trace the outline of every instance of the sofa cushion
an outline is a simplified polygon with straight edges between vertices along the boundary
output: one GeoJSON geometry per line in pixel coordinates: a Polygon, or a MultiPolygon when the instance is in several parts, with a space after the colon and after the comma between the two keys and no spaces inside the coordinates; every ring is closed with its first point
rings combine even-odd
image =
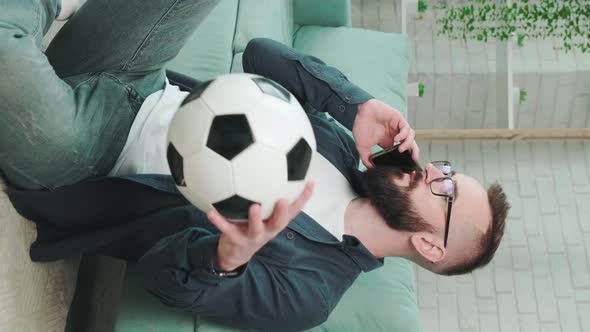
{"type": "Polygon", "coordinates": [[[416,293],[414,264],[402,258],[387,258],[383,267],[367,273],[362,273],[355,281],[351,287],[344,295],[326,322],[317,327],[310,330],[314,332],[327,331],[351,332],[356,331],[398,331],[417,332],[422,330],[415,294],[416,293]]]}
{"type": "Polygon", "coordinates": [[[290,46],[292,45],[293,27],[293,9],[292,0],[240,0],[238,16],[234,42],[234,53],[244,52],[247,44],[251,39],[259,37],[264,37],[275,40],[290,46]]]}
{"type": "Polygon", "coordinates": [[[351,0],[293,0],[294,22],[298,25],[305,25],[338,26],[351,26],[351,0]]]}
{"type": "Polygon", "coordinates": [[[316,26],[303,26],[297,31],[294,41],[294,48],[319,58],[328,64],[341,70],[351,81],[367,91],[375,97],[392,106],[407,116],[406,95],[409,63],[407,35],[403,34],[397,34],[344,27],[335,28],[316,26]]]}
{"type": "MultiPolygon", "coordinates": [[[[383,267],[368,273],[361,274],[351,287],[343,296],[341,300],[331,314],[326,322],[308,331],[309,332],[347,332],[372,331],[421,332],[422,328],[416,302],[413,263],[401,258],[387,258],[383,267]]],[[[242,330],[230,328],[200,320],[197,321],[195,332],[237,332],[242,330]]]]}
{"type": "Polygon", "coordinates": [[[181,332],[194,332],[195,317],[190,313],[168,307],[162,303],[155,297],[146,292],[142,285],[142,275],[137,265],[133,264],[128,264],[121,296],[119,304],[119,309],[115,324],[115,332],[141,332],[145,331],[162,332],[176,331],[181,332]]]}
{"type": "MultiPolygon", "coordinates": [[[[344,295],[329,317],[326,322],[310,330],[314,332],[327,331],[341,332],[372,331],[399,331],[418,332],[422,330],[415,295],[416,291],[413,264],[402,258],[387,258],[383,267],[368,273],[362,273],[344,295]]],[[[146,331],[174,331],[227,332],[240,330],[205,321],[194,316],[189,313],[167,307],[159,302],[156,298],[145,292],[141,286],[139,271],[135,265],[129,264],[127,272],[115,330],[123,332],[146,331]]]]}
{"type": "Polygon", "coordinates": [[[219,75],[229,73],[233,56],[232,45],[238,8],[238,0],[221,0],[188,40],[185,47],[181,51],[169,64],[168,68],[188,76],[193,77],[199,80],[206,80],[211,79],[219,75]]]}

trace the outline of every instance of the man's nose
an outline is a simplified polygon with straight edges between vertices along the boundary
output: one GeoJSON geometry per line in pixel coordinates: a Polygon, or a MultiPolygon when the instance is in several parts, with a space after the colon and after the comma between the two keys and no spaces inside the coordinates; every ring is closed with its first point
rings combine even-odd
{"type": "Polygon", "coordinates": [[[425,166],[426,172],[426,176],[425,181],[428,183],[432,182],[434,179],[439,178],[444,176],[440,170],[431,163],[429,163],[425,166]]]}

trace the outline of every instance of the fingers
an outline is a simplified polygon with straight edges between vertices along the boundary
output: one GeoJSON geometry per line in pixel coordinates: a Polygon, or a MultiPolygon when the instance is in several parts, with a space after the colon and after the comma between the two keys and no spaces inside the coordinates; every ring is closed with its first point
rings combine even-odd
{"type": "Polygon", "coordinates": [[[374,167],[375,166],[371,163],[369,158],[370,154],[368,154],[364,156],[361,155],[362,162],[364,166],[368,169],[370,169],[374,167]]]}
{"type": "Polygon", "coordinates": [[[369,159],[371,154],[371,153],[370,149],[368,149],[357,147],[357,151],[358,151],[362,161],[363,165],[369,169],[369,168],[373,168],[373,166],[369,159]]]}
{"type": "Polygon", "coordinates": [[[394,137],[394,141],[397,142],[401,142],[399,141],[407,140],[406,139],[410,133],[411,129],[412,130],[410,126],[406,120],[402,118],[402,119],[399,120],[399,122],[398,126],[399,130],[398,134],[394,137]]]}
{"type": "Polygon", "coordinates": [[[404,143],[401,143],[398,150],[402,153],[407,150],[412,148],[414,144],[415,132],[413,129],[409,129],[408,135],[405,138],[403,142],[404,143]]]}
{"type": "Polygon", "coordinates": [[[303,191],[297,199],[290,205],[289,210],[289,220],[293,219],[303,208],[310,198],[313,192],[314,186],[313,182],[310,181],[306,183],[303,191]]]}
{"type": "Polygon", "coordinates": [[[207,217],[211,223],[212,223],[218,228],[220,232],[226,234],[231,237],[236,235],[236,226],[224,218],[219,212],[214,209],[212,209],[207,213],[207,217]]]}
{"type": "Polygon", "coordinates": [[[288,213],[289,208],[287,199],[280,199],[275,205],[273,212],[271,216],[266,223],[267,229],[273,232],[277,232],[283,229],[288,223],[290,221],[288,213]]]}
{"type": "Polygon", "coordinates": [[[259,204],[252,204],[249,209],[248,230],[253,237],[259,234],[264,231],[264,223],[261,217],[261,208],[259,204]]]}

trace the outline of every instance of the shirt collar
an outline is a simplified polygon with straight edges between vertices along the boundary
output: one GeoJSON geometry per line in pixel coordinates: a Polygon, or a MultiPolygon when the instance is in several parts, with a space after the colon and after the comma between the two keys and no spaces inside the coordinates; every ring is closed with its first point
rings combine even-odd
{"type": "Polygon", "coordinates": [[[301,212],[294,220],[290,222],[288,227],[310,240],[335,246],[342,251],[358,265],[363,272],[368,272],[383,265],[383,259],[379,259],[373,256],[371,252],[355,237],[350,235],[344,235],[341,242],[329,232],[321,226],[306,213],[301,212]]]}

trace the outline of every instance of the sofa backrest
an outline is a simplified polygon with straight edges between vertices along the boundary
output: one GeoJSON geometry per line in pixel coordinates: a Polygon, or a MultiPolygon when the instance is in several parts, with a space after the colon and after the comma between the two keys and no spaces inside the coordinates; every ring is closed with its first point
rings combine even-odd
{"type": "Polygon", "coordinates": [[[275,40],[292,47],[294,30],[293,15],[293,0],[240,0],[236,27],[233,44],[233,52],[236,54],[244,51],[248,42],[254,38],[263,37],[275,40]]]}

